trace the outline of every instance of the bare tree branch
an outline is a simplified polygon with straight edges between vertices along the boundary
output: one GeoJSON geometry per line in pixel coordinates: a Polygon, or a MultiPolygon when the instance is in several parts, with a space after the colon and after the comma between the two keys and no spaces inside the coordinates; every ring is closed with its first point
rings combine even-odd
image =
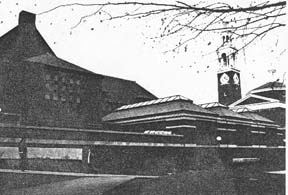
{"type": "Polygon", "coordinates": [[[71,28],[75,28],[88,18],[96,16],[100,11],[108,17],[101,18],[101,22],[110,20],[123,19],[141,19],[151,17],[157,18],[161,21],[159,35],[155,36],[154,39],[163,40],[166,38],[179,39],[178,43],[169,51],[175,51],[185,45],[189,42],[196,39],[205,32],[220,32],[222,31],[229,32],[234,39],[241,39],[245,36],[245,41],[239,51],[250,44],[259,37],[263,38],[267,33],[277,28],[285,26],[285,22],[280,20],[286,13],[283,11],[286,6],[286,1],[280,1],[272,3],[269,1],[258,3],[251,3],[248,7],[232,6],[227,3],[219,2],[208,4],[200,2],[193,5],[182,1],[175,1],[175,4],[150,2],[132,1],[97,3],[75,3],[59,5],[46,11],[39,13],[39,15],[46,14],[61,8],[74,6],[87,7],[95,7],[97,11],[88,14],[81,17],[78,23],[71,28]],[[121,8],[122,11],[116,13],[110,10],[113,7],[121,8]]]}

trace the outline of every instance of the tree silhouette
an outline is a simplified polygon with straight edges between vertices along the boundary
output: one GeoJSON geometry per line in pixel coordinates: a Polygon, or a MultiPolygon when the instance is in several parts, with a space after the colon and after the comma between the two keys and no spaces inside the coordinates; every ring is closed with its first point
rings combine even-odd
{"type": "Polygon", "coordinates": [[[286,6],[286,1],[279,1],[273,2],[267,1],[259,3],[252,0],[248,6],[231,5],[227,3],[219,2],[210,4],[206,2],[201,1],[195,4],[186,3],[181,1],[176,1],[174,4],[150,2],[149,3],[140,1],[126,2],[86,3],[80,3],[62,4],[38,14],[40,15],[48,13],[60,8],[77,6],[86,7],[95,7],[94,11],[83,16],[80,19],[72,28],[76,28],[89,17],[97,16],[101,18],[100,22],[123,19],[143,19],[153,17],[159,20],[159,30],[156,36],[152,38],[163,41],[167,38],[177,39],[177,43],[169,51],[175,52],[184,46],[184,51],[187,51],[187,44],[196,39],[201,35],[210,32],[228,32],[233,40],[241,40],[242,44],[238,51],[246,47],[258,38],[263,38],[269,32],[280,27],[285,26],[284,19],[285,14],[284,9],[286,6]],[[114,7],[117,7],[117,11],[115,11],[114,7]]]}

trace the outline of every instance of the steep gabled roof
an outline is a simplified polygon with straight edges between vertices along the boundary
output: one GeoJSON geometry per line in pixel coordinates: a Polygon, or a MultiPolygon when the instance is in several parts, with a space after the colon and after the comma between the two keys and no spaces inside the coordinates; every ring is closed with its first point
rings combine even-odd
{"type": "Polygon", "coordinates": [[[94,73],[94,72],[88,70],[59,58],[56,56],[49,53],[25,59],[24,61],[34,63],[41,64],[58,68],[92,74],[102,76],[102,81],[101,83],[103,91],[106,92],[107,97],[106,97],[108,101],[118,103],[124,103],[131,102],[131,103],[135,102],[135,97],[146,99],[155,99],[156,97],[148,91],[133,81],[108,76],[94,73]],[[126,100],[130,98],[134,98],[129,101],[126,100]],[[127,98],[127,93],[129,95],[127,98]]]}
{"type": "Polygon", "coordinates": [[[4,35],[0,37],[0,58],[8,58],[12,60],[16,60],[34,63],[37,64],[41,64],[53,67],[76,71],[87,73],[91,73],[96,75],[103,76],[102,89],[107,92],[107,94],[109,101],[114,102],[132,103],[135,102],[135,97],[139,97],[139,99],[155,99],[156,97],[148,91],[136,83],[136,82],[113,77],[97,74],[66,61],[57,57],[37,29],[35,24],[36,16],[35,14],[24,11],[21,11],[19,15],[19,24],[14,28],[8,32],[4,35]],[[132,96],[130,101],[127,101],[127,96],[122,93],[126,93],[132,96]]]}
{"type": "Polygon", "coordinates": [[[11,59],[16,60],[22,59],[30,57],[47,53],[47,52],[54,55],[54,53],[37,29],[35,23],[35,14],[29,13],[30,12],[21,11],[19,17],[19,25],[14,28],[2,36],[0,38],[0,57],[4,56],[11,59]]]}
{"type": "Polygon", "coordinates": [[[23,61],[38,64],[42,64],[47,66],[59,68],[98,75],[98,76],[102,76],[102,89],[106,94],[105,101],[120,104],[134,103],[138,101],[144,100],[149,100],[156,99],[156,97],[148,91],[136,83],[136,82],[118,78],[108,76],[94,73],[57,57],[41,35],[37,29],[35,24],[36,16],[35,14],[24,11],[21,11],[19,17],[19,24],[14,28],[0,38],[0,58],[11,60],[23,61]]]}

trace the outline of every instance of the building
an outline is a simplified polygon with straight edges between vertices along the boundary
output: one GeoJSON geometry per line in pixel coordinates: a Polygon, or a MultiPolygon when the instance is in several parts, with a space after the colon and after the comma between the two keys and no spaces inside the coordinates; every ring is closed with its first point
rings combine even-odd
{"type": "Polygon", "coordinates": [[[101,118],[116,108],[126,104],[134,103],[145,100],[151,100],[156,98],[155,96],[136,83],[136,82],[94,73],[59,58],[56,55],[45,41],[35,26],[35,14],[22,11],[19,16],[19,24],[0,38],[0,107],[3,113],[13,113],[21,116],[21,124],[54,127],[101,128],[101,118]]]}
{"type": "Polygon", "coordinates": [[[269,119],[276,122],[278,124],[285,130],[286,122],[285,118],[286,108],[286,88],[285,84],[277,81],[269,82],[262,85],[248,92],[245,97],[242,98],[229,105],[230,109],[231,109],[237,112],[243,112],[243,110],[247,110],[251,112],[256,113],[269,119]]]}
{"type": "Polygon", "coordinates": [[[187,143],[199,145],[221,145],[222,147],[239,146],[267,145],[274,146],[283,145],[284,134],[273,121],[254,113],[246,112],[237,113],[231,110],[226,106],[219,103],[212,103],[197,105],[191,100],[182,96],[173,96],[169,97],[123,106],[102,118],[109,129],[150,134],[176,135],[183,136],[183,140],[187,143]]]}
{"type": "Polygon", "coordinates": [[[277,160],[276,167],[283,169],[285,158],[284,133],[275,122],[255,113],[247,112],[235,112],[227,106],[241,98],[240,73],[235,67],[236,54],[228,35],[223,37],[223,46],[218,51],[220,63],[220,68],[218,73],[219,103],[213,103],[197,105],[191,100],[180,95],[163,98],[157,98],[135,82],[94,73],[57,57],[38,31],[35,25],[35,15],[22,10],[19,17],[19,25],[0,38],[0,104],[1,110],[0,143],[4,153],[0,166],[7,168],[16,167],[26,164],[25,168],[57,171],[70,170],[81,172],[89,172],[137,174],[166,174],[178,170],[185,170],[209,168],[222,163],[229,166],[236,162],[252,159],[259,161],[268,166],[272,157],[277,160]],[[8,149],[15,152],[13,158],[4,152],[8,149]],[[20,148],[25,154],[17,154],[20,148]]]}

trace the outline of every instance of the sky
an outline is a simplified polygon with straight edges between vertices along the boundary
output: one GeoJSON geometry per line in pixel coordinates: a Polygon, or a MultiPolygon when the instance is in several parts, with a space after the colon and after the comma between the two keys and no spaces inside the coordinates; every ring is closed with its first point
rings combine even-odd
{"type": "MultiPolygon", "coordinates": [[[[105,22],[100,22],[101,16],[90,17],[73,29],[82,16],[94,12],[96,8],[74,6],[62,8],[46,14],[37,15],[36,26],[42,35],[58,57],[92,71],[96,73],[112,76],[135,81],[158,97],[164,97],[174,95],[182,95],[192,100],[196,103],[212,102],[217,101],[217,71],[219,66],[215,49],[221,43],[221,34],[212,33],[203,35],[188,44],[188,52],[172,53],[164,53],[171,48],[170,42],[155,42],[151,39],[157,32],[159,22],[154,17],[144,20],[117,20],[105,22]]],[[[271,32],[262,39],[255,42],[238,54],[236,66],[241,72],[241,80],[242,96],[252,89],[269,81],[278,79],[282,82],[286,78],[284,62],[287,58],[286,50],[287,36],[286,27],[271,32]],[[272,69],[276,70],[274,76],[268,71],[272,69]]],[[[19,11],[24,10],[36,13],[40,13],[61,4],[73,1],[61,0],[46,1],[36,0],[0,0],[0,36],[4,34],[17,25],[19,11]]],[[[95,0],[76,0],[72,2],[95,2],[95,0]]]]}

